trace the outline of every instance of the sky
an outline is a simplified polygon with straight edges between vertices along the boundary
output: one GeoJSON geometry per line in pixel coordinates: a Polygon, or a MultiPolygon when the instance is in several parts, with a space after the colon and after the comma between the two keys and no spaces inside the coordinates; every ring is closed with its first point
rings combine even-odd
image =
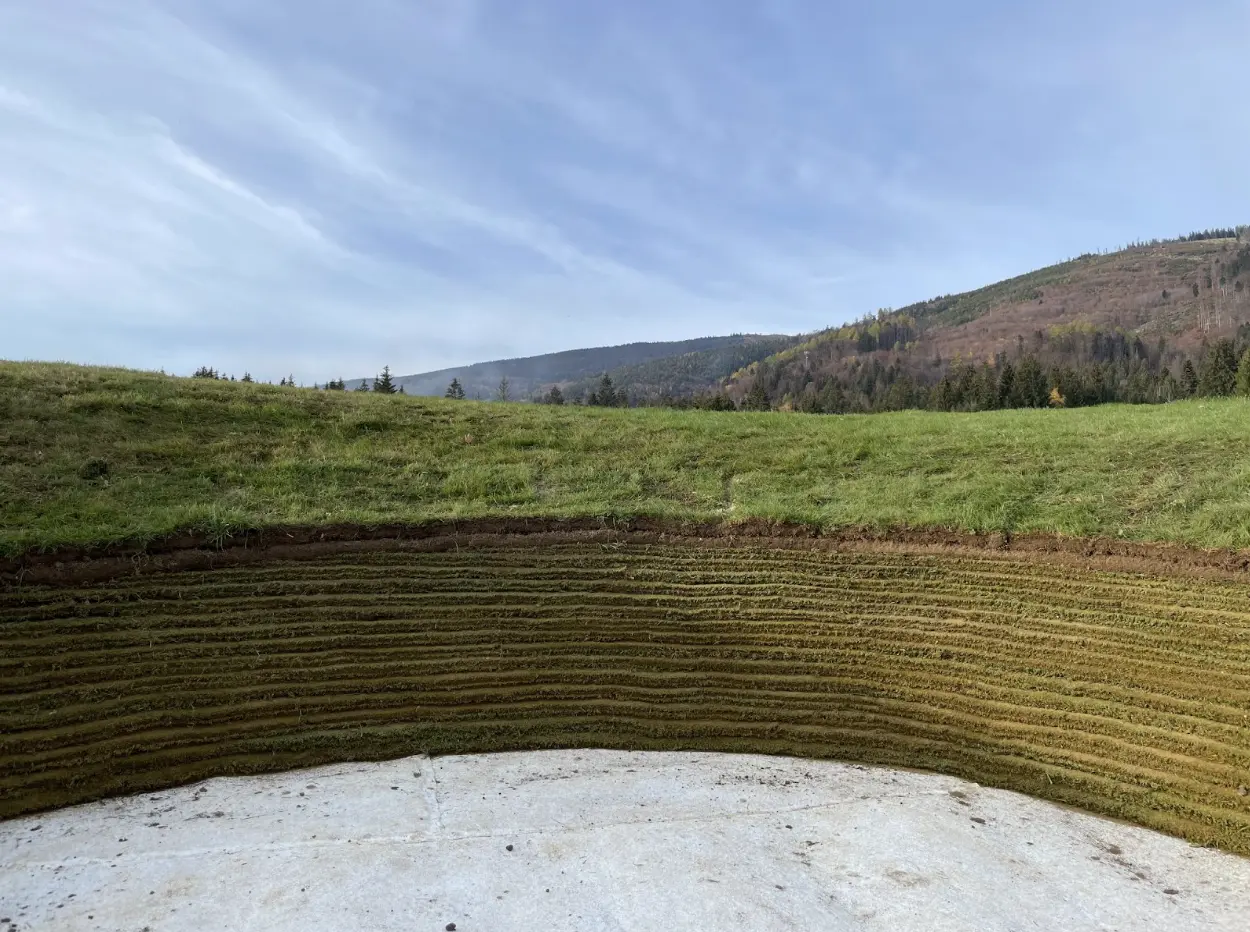
{"type": "Polygon", "coordinates": [[[291,373],[303,384],[391,369],[402,374],[561,349],[740,332],[803,333],[944,293],[963,291],[1088,251],[1250,221],[1248,0],[1055,0],[1049,3],[799,0],[32,0],[0,0],[0,357],[119,365],[187,374],[200,365],[272,380],[291,373]]]}

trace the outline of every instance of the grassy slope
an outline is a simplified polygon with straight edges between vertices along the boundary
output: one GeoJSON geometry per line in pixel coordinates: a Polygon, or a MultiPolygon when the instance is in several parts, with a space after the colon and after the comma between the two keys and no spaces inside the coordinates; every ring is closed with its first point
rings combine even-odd
{"type": "Polygon", "coordinates": [[[1250,547],[1250,403],[1238,400],[1060,411],[1012,411],[970,415],[913,412],[856,417],[556,408],[333,393],[171,378],[147,373],[46,364],[0,363],[0,552],[153,536],[188,527],[213,532],[272,524],[397,521],[490,515],[651,515],[716,520],[766,517],[822,524],[935,525],[974,530],[1001,529],[1178,541],[1203,546],[1250,547]],[[83,480],[79,471],[93,457],[109,462],[108,480],[83,480]]]}

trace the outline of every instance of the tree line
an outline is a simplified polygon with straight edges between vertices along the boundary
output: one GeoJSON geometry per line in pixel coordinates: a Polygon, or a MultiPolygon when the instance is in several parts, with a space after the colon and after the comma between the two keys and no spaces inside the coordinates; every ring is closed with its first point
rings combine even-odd
{"type": "MultiPolygon", "coordinates": [[[[396,384],[387,366],[371,381],[363,378],[353,391],[371,391],[384,394],[405,394],[404,386],[396,384]]],[[[249,371],[239,379],[208,366],[201,366],[194,371],[192,377],[196,378],[247,383],[256,383],[249,371]]],[[[313,384],[314,389],[334,391],[347,391],[347,383],[341,379],[332,379],[323,385],[313,384]]],[[[293,375],[281,378],[277,385],[280,387],[299,387],[293,375]]],[[[274,384],[270,382],[262,382],[258,384],[274,384]]]]}
{"type": "MultiPolygon", "coordinates": [[[[1152,404],[1194,397],[1250,396],[1250,324],[1243,324],[1233,337],[1204,344],[1195,356],[1170,348],[1163,337],[1152,343],[1120,331],[1106,332],[1087,325],[1069,325],[1018,337],[1014,352],[1000,352],[987,360],[920,360],[901,352],[885,362],[874,350],[907,347],[912,333],[908,323],[885,322],[864,330],[850,328],[842,341],[849,356],[841,373],[825,374],[806,368],[799,372],[775,358],[756,364],[744,376],[745,392],[716,388],[681,396],[632,398],[605,373],[581,399],[568,399],[557,384],[532,400],[545,404],[608,407],[650,406],[719,411],[793,411],[828,414],[867,413],[913,409],[976,411],[1015,408],[1078,407],[1109,403],[1152,404]]],[[[351,390],[404,395],[387,366],[372,380],[363,380],[351,390]]],[[[206,366],[196,370],[193,377],[232,381],[236,378],[206,366]]],[[[452,379],[443,397],[464,401],[467,393],[457,377],[452,379]]],[[[494,400],[511,401],[511,389],[507,378],[501,378],[494,400]]],[[[316,389],[348,391],[345,380],[335,379],[316,389]]],[[[293,375],[280,380],[279,386],[296,386],[293,375]]],[[[237,381],[253,383],[250,372],[237,381]]]]}
{"type": "Polygon", "coordinates": [[[1080,326],[1035,332],[1031,341],[1019,338],[1014,352],[1000,352],[990,359],[919,362],[900,357],[887,362],[878,357],[853,357],[842,374],[824,376],[766,365],[758,366],[736,408],[747,410],[794,410],[811,413],[868,413],[909,409],[968,411],[1034,407],[1076,407],[1117,402],[1135,404],[1162,403],[1189,397],[1216,397],[1250,393],[1250,325],[1243,325],[1234,338],[1217,340],[1193,357],[1169,348],[1163,338],[1152,344],[1120,332],[1110,333],[1080,326]]]}

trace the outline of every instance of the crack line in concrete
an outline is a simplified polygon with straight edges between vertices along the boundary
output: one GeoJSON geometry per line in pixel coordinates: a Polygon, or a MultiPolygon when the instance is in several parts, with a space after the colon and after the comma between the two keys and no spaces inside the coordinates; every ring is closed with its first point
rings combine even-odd
{"type": "MultiPolygon", "coordinates": [[[[211,854],[228,855],[271,853],[307,848],[327,848],[348,845],[425,845],[443,842],[457,842],[496,838],[517,838],[547,835],[560,835],[637,825],[657,826],[717,822],[809,811],[829,810],[860,802],[899,799],[913,799],[948,795],[946,789],[895,794],[862,796],[833,802],[775,809],[729,811],[720,815],[700,817],[626,820],[569,826],[563,824],[535,829],[446,835],[426,833],[331,840],[323,839],[245,846],[210,847],[169,851],[155,851],[98,858],[81,857],[57,861],[26,861],[10,862],[8,867],[49,868],[103,864],[114,865],[121,861],[190,858],[211,854]]],[[[439,830],[443,830],[441,811],[436,808],[439,830]]]]}

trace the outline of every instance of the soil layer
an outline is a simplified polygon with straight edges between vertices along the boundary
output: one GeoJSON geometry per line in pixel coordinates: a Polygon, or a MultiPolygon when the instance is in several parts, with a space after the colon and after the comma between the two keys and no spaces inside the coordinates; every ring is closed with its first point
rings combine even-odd
{"type": "Polygon", "coordinates": [[[974,538],[941,532],[816,534],[767,524],[699,529],[632,522],[622,527],[495,522],[472,526],[267,532],[212,552],[177,540],[156,551],[48,556],[9,567],[0,605],[0,817],[225,775],[256,773],[337,761],[490,751],[581,747],[762,752],[869,762],[941,772],[1081,807],[1247,855],[1250,847],[1250,579],[1234,554],[1046,538],[974,538]]]}

